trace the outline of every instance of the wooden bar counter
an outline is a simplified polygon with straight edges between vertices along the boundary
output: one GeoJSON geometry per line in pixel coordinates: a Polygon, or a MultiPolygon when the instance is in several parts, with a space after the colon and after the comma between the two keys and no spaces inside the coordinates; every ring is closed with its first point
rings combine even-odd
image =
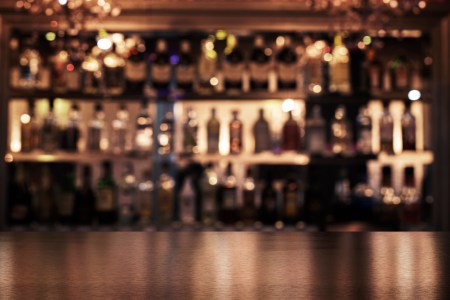
{"type": "Polygon", "coordinates": [[[254,232],[2,232],[0,236],[0,299],[218,299],[450,299],[450,233],[408,232],[388,233],[320,233],[278,232],[274,233],[254,232]]]}

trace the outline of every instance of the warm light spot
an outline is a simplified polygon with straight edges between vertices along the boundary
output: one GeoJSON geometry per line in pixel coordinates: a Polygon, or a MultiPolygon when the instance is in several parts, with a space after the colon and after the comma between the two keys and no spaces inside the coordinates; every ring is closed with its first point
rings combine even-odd
{"type": "Polygon", "coordinates": [[[428,66],[432,64],[433,60],[431,57],[427,56],[426,58],[425,56],[424,63],[424,64],[428,66]]]}
{"type": "Polygon", "coordinates": [[[328,62],[332,61],[333,57],[334,56],[330,53],[326,53],[324,56],[324,61],[328,62]]]}
{"type": "Polygon", "coordinates": [[[273,52],[271,48],[265,48],[264,53],[266,53],[264,54],[268,56],[272,55],[272,51],[273,52]]]}
{"type": "Polygon", "coordinates": [[[314,47],[319,50],[323,50],[324,49],[326,45],[325,41],[321,40],[319,40],[314,43],[314,47]]]}
{"type": "Polygon", "coordinates": [[[120,33],[115,33],[111,35],[111,38],[114,43],[118,44],[123,42],[124,40],[124,35],[120,33]]]}
{"type": "Polygon", "coordinates": [[[19,152],[21,149],[21,141],[16,139],[11,141],[10,148],[12,152],[19,152]]]}
{"type": "Polygon", "coordinates": [[[425,8],[427,4],[426,5],[426,1],[419,1],[418,6],[419,8],[424,9],[425,8]]]}
{"type": "Polygon", "coordinates": [[[282,108],[283,112],[288,112],[294,110],[295,106],[294,100],[292,99],[285,99],[282,104],[282,108]]]}
{"type": "Polygon", "coordinates": [[[67,71],[71,72],[74,71],[75,68],[73,64],[68,64],[66,67],[67,71]]]}
{"type": "Polygon", "coordinates": [[[285,38],[282,36],[278,36],[276,39],[276,44],[279,48],[280,47],[284,46],[285,42],[285,38]]]}
{"type": "Polygon", "coordinates": [[[68,1],[69,0],[58,0],[59,4],[62,5],[66,5],[68,1]]]}
{"type": "Polygon", "coordinates": [[[218,40],[222,40],[226,39],[227,35],[227,32],[224,30],[217,30],[215,35],[217,39],[218,40]]]}
{"type": "Polygon", "coordinates": [[[412,90],[410,91],[409,91],[408,95],[408,99],[412,101],[415,101],[420,99],[421,98],[421,94],[420,91],[416,90],[412,90]]]}
{"type": "Polygon", "coordinates": [[[312,89],[313,92],[317,94],[321,93],[322,91],[322,87],[319,85],[314,85],[312,89]]]}
{"type": "Polygon", "coordinates": [[[364,42],[358,42],[357,47],[358,45],[358,48],[362,50],[363,49],[367,46],[366,45],[364,42]]]}
{"type": "Polygon", "coordinates": [[[31,120],[31,118],[29,114],[22,114],[20,118],[21,123],[24,124],[29,124],[31,120]]]}
{"type": "Polygon", "coordinates": [[[285,224],[281,221],[277,221],[275,224],[275,228],[278,230],[279,230],[283,229],[284,225],[285,224]]]}
{"type": "Polygon", "coordinates": [[[391,2],[389,3],[392,8],[397,8],[398,6],[398,2],[395,0],[391,0],[393,1],[389,1],[391,2]]]}
{"type": "Polygon", "coordinates": [[[47,32],[45,36],[48,41],[54,41],[56,37],[56,34],[53,32],[47,32]]]}
{"type": "Polygon", "coordinates": [[[7,153],[4,157],[4,161],[7,163],[11,163],[15,160],[14,159],[13,155],[8,153],[8,155],[7,153]]]}
{"type": "Polygon", "coordinates": [[[217,78],[216,77],[212,77],[210,80],[210,84],[213,86],[217,86],[219,82],[217,78]]]}
{"type": "Polygon", "coordinates": [[[102,50],[107,50],[111,48],[112,46],[112,41],[108,38],[102,38],[97,41],[97,46],[102,50]]]}

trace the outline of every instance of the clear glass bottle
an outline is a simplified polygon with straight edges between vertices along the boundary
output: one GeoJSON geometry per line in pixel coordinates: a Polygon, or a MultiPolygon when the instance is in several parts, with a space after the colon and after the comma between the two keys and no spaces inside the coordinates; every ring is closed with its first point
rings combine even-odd
{"type": "Polygon", "coordinates": [[[81,65],[83,73],[83,92],[87,94],[98,94],[100,86],[100,81],[102,76],[101,63],[99,59],[93,52],[93,48],[90,48],[81,65]]]}
{"type": "Polygon", "coordinates": [[[104,85],[106,90],[105,92],[110,95],[119,95],[123,93],[125,88],[125,72],[126,60],[122,56],[117,53],[116,46],[113,42],[113,45],[109,53],[106,54],[103,58],[103,75],[104,85]]]}
{"type": "Polygon", "coordinates": [[[212,94],[215,90],[218,83],[217,75],[218,61],[218,57],[217,53],[214,49],[214,42],[210,39],[201,41],[201,54],[198,61],[197,77],[198,79],[198,87],[197,91],[201,94],[212,94]]]}
{"type": "Polygon", "coordinates": [[[153,56],[151,56],[150,75],[151,85],[157,92],[162,93],[168,93],[170,88],[172,68],[170,62],[170,58],[168,52],[167,46],[167,42],[162,39],[158,39],[156,43],[156,47],[155,52],[153,56]]]}
{"type": "Polygon", "coordinates": [[[373,92],[380,91],[382,90],[383,82],[383,75],[384,71],[383,69],[383,65],[376,55],[376,51],[373,49],[369,49],[367,52],[367,59],[368,63],[367,66],[367,70],[369,81],[369,86],[371,91],[373,92]]]}
{"type": "Polygon", "coordinates": [[[324,154],[326,147],[326,120],[322,117],[321,112],[320,106],[316,105],[312,109],[312,113],[311,117],[306,120],[306,147],[309,152],[315,154],[324,154]]]}
{"type": "Polygon", "coordinates": [[[111,161],[102,161],[102,173],[101,177],[97,180],[97,186],[96,211],[97,221],[99,225],[112,225],[116,224],[118,217],[117,187],[113,175],[113,167],[111,161]]]}
{"type": "Polygon", "coordinates": [[[134,224],[138,217],[137,212],[137,182],[136,177],[134,171],[134,165],[130,162],[125,162],[122,166],[122,171],[120,183],[119,196],[119,221],[120,225],[125,226],[130,226],[134,224]]]}
{"type": "Polygon", "coordinates": [[[292,42],[290,37],[286,36],[284,39],[284,46],[280,50],[276,56],[277,71],[278,83],[278,90],[293,90],[297,89],[297,82],[299,70],[298,61],[298,57],[295,51],[292,47],[292,42]]]}
{"type": "Polygon", "coordinates": [[[35,38],[30,38],[25,40],[24,45],[20,54],[18,61],[19,65],[17,67],[19,72],[18,87],[20,89],[34,89],[39,87],[40,81],[40,73],[42,69],[43,60],[40,53],[33,45],[35,44],[36,40],[35,38]]]}
{"type": "Polygon", "coordinates": [[[416,149],[416,120],[414,116],[411,111],[411,103],[409,100],[406,104],[406,107],[403,115],[401,120],[402,136],[403,151],[415,151],[416,149]]]}
{"type": "Polygon", "coordinates": [[[272,67],[271,62],[271,51],[267,51],[264,47],[264,38],[260,35],[256,35],[254,42],[254,46],[251,52],[249,62],[250,84],[250,89],[253,91],[267,91],[269,86],[269,73],[272,67]]]}
{"type": "Polygon", "coordinates": [[[137,191],[139,223],[142,226],[147,226],[152,224],[153,215],[153,202],[154,196],[153,198],[154,184],[152,178],[152,172],[148,169],[143,172],[141,179],[138,184],[138,191],[137,191]]]}
{"type": "Polygon", "coordinates": [[[49,99],[49,110],[44,120],[41,130],[41,135],[40,139],[41,143],[41,149],[46,152],[53,152],[59,149],[60,143],[60,131],[57,120],[54,114],[54,99],[49,99]]]}
{"type": "Polygon", "coordinates": [[[67,126],[63,132],[62,146],[61,148],[67,151],[72,151],[70,152],[78,151],[78,144],[80,137],[80,122],[81,116],[79,106],[76,104],[72,104],[71,108],[69,112],[69,118],[67,126]]]}
{"type": "Polygon", "coordinates": [[[64,44],[64,40],[60,39],[59,41],[58,39],[55,53],[51,56],[50,60],[52,68],[51,69],[51,76],[52,88],[55,93],[62,93],[66,92],[67,88],[66,68],[69,61],[69,55],[64,44]]]}
{"type": "Polygon", "coordinates": [[[216,203],[216,199],[219,182],[219,178],[217,173],[212,163],[208,163],[205,168],[204,173],[201,180],[201,200],[202,206],[201,211],[202,211],[202,223],[208,226],[215,224],[217,218],[216,203]]]}
{"type": "Polygon", "coordinates": [[[124,72],[126,83],[126,91],[130,93],[141,93],[144,87],[145,82],[147,77],[147,64],[145,50],[146,52],[146,47],[144,41],[137,35],[132,35],[124,41],[127,46],[127,56],[125,68],[124,72]]]}
{"type": "Polygon", "coordinates": [[[169,165],[165,162],[162,166],[162,170],[157,187],[158,220],[158,224],[164,226],[170,225],[173,219],[174,199],[174,189],[175,183],[173,179],[169,173],[169,165]]]}
{"type": "Polygon", "coordinates": [[[259,117],[257,121],[255,123],[253,127],[253,132],[255,143],[255,153],[258,153],[266,151],[270,151],[272,143],[271,138],[271,134],[269,126],[269,124],[265,118],[264,117],[264,109],[260,108],[259,111],[259,117]]]}
{"type": "Polygon", "coordinates": [[[34,100],[29,98],[28,103],[28,112],[23,114],[20,116],[21,130],[21,152],[29,152],[34,150],[38,148],[40,142],[39,127],[36,120],[34,110],[34,100]]]}
{"type": "Polygon", "coordinates": [[[198,145],[198,123],[196,113],[192,108],[187,108],[187,116],[186,120],[183,125],[183,152],[187,154],[199,154],[198,145]]]}
{"type": "Polygon", "coordinates": [[[174,125],[173,114],[171,111],[167,111],[164,116],[164,117],[161,122],[159,127],[158,140],[159,145],[158,146],[158,153],[161,155],[168,155],[172,153],[173,149],[173,143],[174,125]]]}
{"type": "Polygon", "coordinates": [[[196,72],[196,66],[193,55],[192,56],[190,42],[187,40],[182,40],[180,48],[179,60],[176,66],[175,75],[177,88],[185,92],[190,92],[193,90],[196,72]]]}
{"type": "Polygon", "coordinates": [[[211,116],[207,123],[207,152],[210,154],[215,154],[219,152],[220,130],[220,123],[216,116],[216,109],[212,107],[211,112],[211,116]]]}
{"type": "Polygon", "coordinates": [[[193,180],[190,175],[185,178],[180,192],[179,201],[180,221],[184,224],[191,225],[195,223],[196,219],[196,214],[197,196],[194,188],[193,187],[193,180]]]}
{"type": "Polygon", "coordinates": [[[337,107],[335,112],[335,116],[331,124],[331,139],[332,149],[333,153],[338,154],[344,154],[352,152],[352,129],[351,124],[346,115],[346,110],[344,106],[341,105],[337,107]]]}
{"type": "Polygon", "coordinates": [[[220,185],[220,189],[219,193],[217,206],[218,212],[218,220],[226,224],[233,224],[238,221],[239,217],[239,213],[237,201],[237,181],[232,169],[232,164],[228,163],[226,170],[225,175],[220,185]]]}
{"type": "Polygon", "coordinates": [[[118,155],[126,153],[129,149],[129,113],[124,103],[121,103],[118,110],[116,114],[116,118],[112,122],[112,135],[110,139],[112,144],[111,147],[113,153],[118,155]]]}
{"type": "Polygon", "coordinates": [[[388,154],[392,154],[394,153],[393,148],[393,130],[394,132],[393,124],[393,118],[389,110],[389,104],[385,102],[384,107],[384,111],[380,121],[380,151],[388,154]]]}
{"type": "Polygon", "coordinates": [[[95,105],[94,116],[90,121],[88,126],[87,147],[87,151],[93,151],[97,152],[103,150],[105,150],[102,144],[105,136],[105,114],[103,110],[103,106],[99,103],[95,105]]]}
{"type": "Polygon", "coordinates": [[[341,35],[337,34],[334,39],[334,47],[332,53],[333,57],[329,64],[330,66],[330,84],[329,88],[331,92],[335,92],[345,94],[351,93],[350,72],[350,64],[349,51],[343,42],[341,35]]]}
{"type": "Polygon", "coordinates": [[[136,119],[136,129],[134,141],[134,146],[136,153],[137,157],[150,157],[153,147],[153,121],[148,111],[148,103],[146,99],[141,100],[141,106],[138,117],[136,119]]]}
{"type": "Polygon", "coordinates": [[[66,87],[67,91],[76,92],[80,92],[82,85],[82,71],[81,67],[84,60],[85,53],[83,51],[83,46],[80,41],[81,40],[76,39],[72,39],[69,43],[69,53],[68,51],[69,56],[68,63],[65,69],[66,87]]]}
{"type": "Polygon", "coordinates": [[[306,59],[304,69],[305,67],[305,81],[306,93],[314,95],[320,94],[324,92],[326,88],[325,84],[324,59],[324,52],[327,45],[324,40],[320,40],[313,42],[309,38],[309,44],[306,48],[306,59]]]}
{"type": "Polygon", "coordinates": [[[225,49],[225,59],[223,63],[224,86],[226,92],[242,92],[243,86],[243,76],[245,65],[244,56],[239,46],[237,38],[234,38],[233,41],[234,45],[232,45],[228,48],[225,49]]]}
{"type": "Polygon", "coordinates": [[[256,196],[256,186],[254,177],[252,173],[252,169],[249,167],[247,170],[245,178],[243,184],[243,206],[241,210],[241,218],[245,225],[254,225],[256,221],[257,216],[256,203],[255,204],[256,196]]]}
{"type": "Polygon", "coordinates": [[[282,147],[283,151],[293,151],[297,152],[300,148],[300,128],[298,124],[293,118],[292,111],[288,111],[288,120],[284,123],[282,131],[282,147]]]}
{"type": "Polygon", "coordinates": [[[368,154],[372,153],[372,122],[367,106],[362,106],[359,111],[356,122],[357,124],[357,138],[356,147],[358,152],[364,154],[368,154]]]}
{"type": "Polygon", "coordinates": [[[242,122],[238,119],[238,110],[237,112],[236,110],[232,112],[233,118],[229,125],[230,139],[230,154],[238,154],[242,153],[243,149],[243,126],[242,122]]]}

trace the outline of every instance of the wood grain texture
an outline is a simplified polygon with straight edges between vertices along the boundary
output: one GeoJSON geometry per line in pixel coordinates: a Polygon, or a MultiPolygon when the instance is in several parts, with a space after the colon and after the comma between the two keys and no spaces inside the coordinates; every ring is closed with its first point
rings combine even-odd
{"type": "Polygon", "coordinates": [[[297,233],[289,232],[274,233],[182,232],[144,232],[36,233],[0,233],[0,299],[414,299],[450,299],[450,233],[297,233]]]}

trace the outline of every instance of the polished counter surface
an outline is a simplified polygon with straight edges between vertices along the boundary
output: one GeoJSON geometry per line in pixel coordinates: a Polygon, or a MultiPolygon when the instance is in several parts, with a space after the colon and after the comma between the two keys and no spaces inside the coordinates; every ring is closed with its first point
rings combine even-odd
{"type": "Polygon", "coordinates": [[[283,232],[271,233],[253,232],[28,232],[2,232],[0,236],[0,299],[343,299],[450,299],[450,233],[407,232],[389,233],[327,233],[283,232]]]}

